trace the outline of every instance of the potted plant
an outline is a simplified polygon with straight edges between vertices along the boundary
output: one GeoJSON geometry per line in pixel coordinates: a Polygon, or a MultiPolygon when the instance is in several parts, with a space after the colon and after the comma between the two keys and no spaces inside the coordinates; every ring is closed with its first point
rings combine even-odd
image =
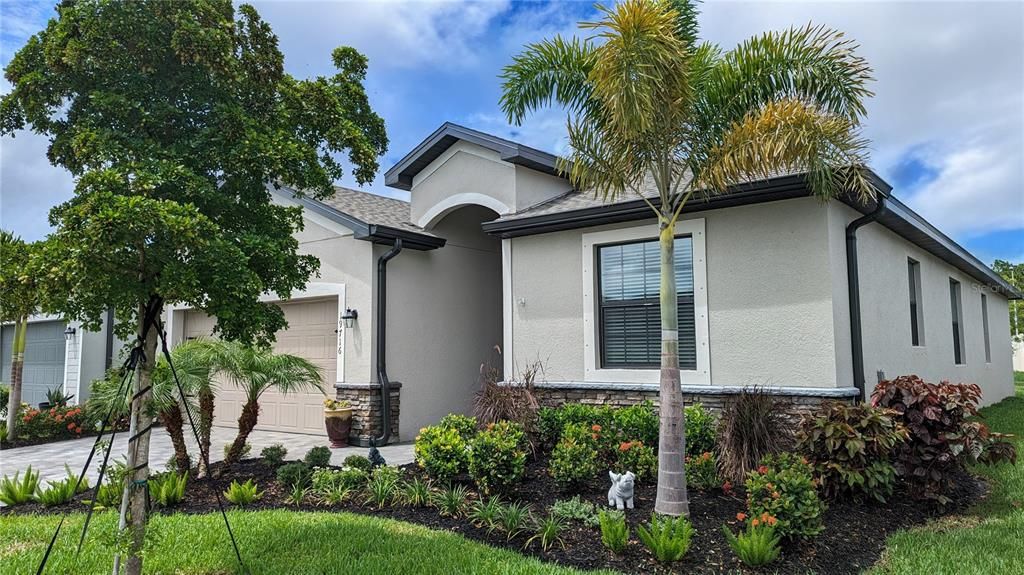
{"type": "Polygon", "coordinates": [[[352,419],[352,410],[349,401],[324,398],[324,413],[326,429],[330,442],[332,448],[348,447],[348,439],[351,427],[352,419]]]}

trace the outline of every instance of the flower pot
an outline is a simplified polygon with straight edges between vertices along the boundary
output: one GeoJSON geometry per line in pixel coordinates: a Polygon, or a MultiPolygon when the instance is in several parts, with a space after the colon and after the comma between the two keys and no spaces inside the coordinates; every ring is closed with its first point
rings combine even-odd
{"type": "Polygon", "coordinates": [[[324,409],[326,431],[330,440],[330,444],[332,448],[348,447],[348,439],[351,428],[352,420],[352,412],[351,408],[345,408],[343,409],[330,410],[324,409]]]}

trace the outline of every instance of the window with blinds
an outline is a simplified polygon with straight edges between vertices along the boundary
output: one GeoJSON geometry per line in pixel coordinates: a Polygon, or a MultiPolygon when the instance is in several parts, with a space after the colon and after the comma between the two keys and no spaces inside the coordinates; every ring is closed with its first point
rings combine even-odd
{"type": "MultiPolygon", "coordinates": [[[[661,332],[659,296],[660,284],[660,257],[658,240],[597,246],[600,358],[602,368],[656,368],[660,366],[661,332]]],[[[679,236],[674,243],[675,273],[678,307],[679,365],[681,370],[696,370],[696,335],[694,305],[693,246],[691,236],[679,236]]]]}

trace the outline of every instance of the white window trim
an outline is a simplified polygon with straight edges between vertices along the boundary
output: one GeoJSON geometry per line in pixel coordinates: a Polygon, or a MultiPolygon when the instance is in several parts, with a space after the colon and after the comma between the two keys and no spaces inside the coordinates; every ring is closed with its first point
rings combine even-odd
{"type": "MultiPolygon", "coordinates": [[[[582,235],[582,257],[584,356],[584,381],[589,382],[630,383],[658,383],[660,376],[660,369],[604,369],[599,367],[599,348],[597,340],[597,311],[595,265],[595,246],[631,241],[657,239],[657,229],[649,224],[607,231],[586,233],[582,235]]],[[[696,370],[680,370],[680,380],[682,385],[711,385],[709,350],[705,226],[705,219],[699,218],[676,222],[674,232],[676,236],[689,235],[692,239],[693,255],[694,303],[695,322],[697,342],[696,357],[697,361],[696,370]]]]}

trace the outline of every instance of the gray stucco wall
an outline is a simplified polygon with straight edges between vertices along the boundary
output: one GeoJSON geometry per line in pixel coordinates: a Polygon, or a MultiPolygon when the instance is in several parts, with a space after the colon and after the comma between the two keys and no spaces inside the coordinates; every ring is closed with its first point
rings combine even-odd
{"type": "MultiPolygon", "coordinates": [[[[756,384],[801,387],[837,387],[835,341],[827,207],[811,197],[705,212],[684,216],[705,219],[711,376],[712,385],[731,386],[756,384]]],[[[511,239],[513,357],[520,365],[538,359],[544,362],[548,381],[584,381],[582,238],[583,233],[642,225],[650,227],[652,238],[657,232],[653,220],[520,237],[511,239]]]]}
{"type": "MultiPolygon", "coordinates": [[[[976,383],[982,387],[986,405],[1013,394],[1008,302],[1003,295],[985,288],[978,281],[878,224],[869,224],[858,231],[858,245],[865,369],[868,392],[877,380],[875,371],[882,370],[889,378],[907,374],[916,374],[927,380],[976,383]],[[920,262],[924,333],[923,346],[913,346],[911,336],[908,277],[908,257],[920,262]],[[965,365],[954,365],[952,323],[949,284],[950,278],[960,281],[964,329],[965,365]],[[985,362],[981,293],[987,294],[991,362],[985,362]]],[[[832,249],[834,259],[844,263],[833,275],[836,309],[843,325],[837,327],[837,333],[848,333],[849,317],[846,290],[845,253],[832,249]]],[[[842,237],[847,223],[860,215],[847,206],[835,202],[831,208],[830,235],[842,237]]],[[[836,347],[844,365],[839,377],[849,379],[849,343],[836,347]]]]}

